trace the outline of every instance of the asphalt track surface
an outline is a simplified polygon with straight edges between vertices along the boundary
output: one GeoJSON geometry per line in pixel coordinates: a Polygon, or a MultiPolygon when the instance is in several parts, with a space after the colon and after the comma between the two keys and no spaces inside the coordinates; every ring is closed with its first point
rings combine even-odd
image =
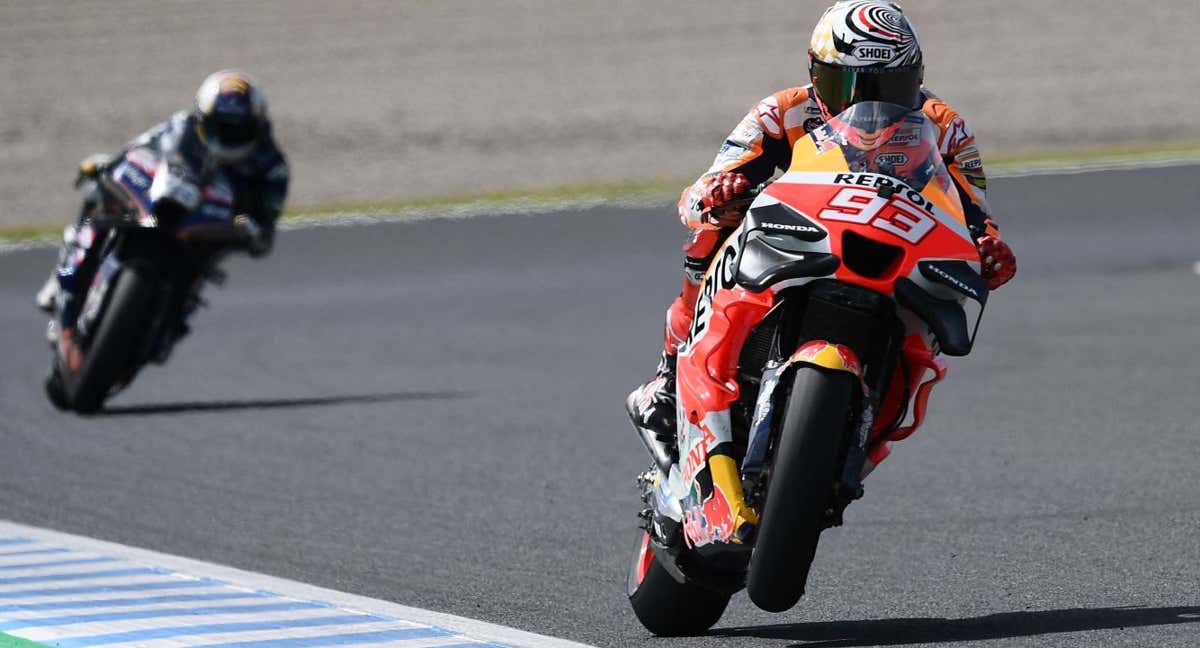
{"type": "Polygon", "coordinates": [[[621,588],[634,537],[636,499],[632,476],[648,462],[621,412],[622,398],[654,365],[661,312],[676,289],[681,229],[663,209],[598,209],[536,217],[485,218],[287,232],[269,262],[230,262],[231,286],[208,293],[213,302],[168,367],[150,369],[101,416],[86,419],[57,413],[42,399],[39,383],[48,359],[30,296],[53,258],[47,250],[0,255],[0,328],[6,356],[0,378],[0,517],[216,562],[603,646],[959,646],[1194,646],[1200,643],[1200,511],[1197,400],[1200,305],[1198,192],[1195,167],[999,180],[991,194],[1022,263],[1017,281],[994,296],[974,355],[951,361],[951,379],[934,393],[932,420],[869,479],[866,499],[849,508],[846,526],[825,534],[807,597],[788,614],[762,614],[739,595],[712,636],[675,640],[650,639],[631,616],[621,588]]]}

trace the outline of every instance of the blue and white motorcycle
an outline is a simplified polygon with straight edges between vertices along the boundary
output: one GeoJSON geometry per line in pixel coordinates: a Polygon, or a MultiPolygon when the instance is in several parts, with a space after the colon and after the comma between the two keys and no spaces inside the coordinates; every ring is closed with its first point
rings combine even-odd
{"type": "Polygon", "coordinates": [[[259,233],[246,217],[235,217],[234,194],[230,183],[219,172],[200,185],[183,189],[199,193],[187,201],[198,205],[194,210],[169,217],[154,213],[150,194],[160,162],[152,150],[133,147],[121,157],[94,170],[87,179],[94,183],[81,224],[68,230],[68,236],[76,237],[76,248],[88,249],[90,285],[79,297],[81,304],[69,351],[56,344],[51,370],[44,385],[47,396],[56,407],[84,413],[98,411],[109,397],[128,385],[146,363],[164,364],[176,342],[188,333],[187,318],[202,302],[199,292],[206,281],[221,283],[225,277],[216,265],[229,250],[250,249],[259,233]]]}

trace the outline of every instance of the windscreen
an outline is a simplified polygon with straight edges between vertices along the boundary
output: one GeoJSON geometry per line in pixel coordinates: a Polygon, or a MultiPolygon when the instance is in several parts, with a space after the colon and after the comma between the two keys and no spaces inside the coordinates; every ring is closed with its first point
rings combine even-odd
{"type": "Polygon", "coordinates": [[[931,181],[935,181],[944,192],[951,187],[951,180],[939,153],[937,128],[923,113],[899,105],[881,102],[860,102],[847,109],[810,134],[820,151],[827,151],[839,146],[846,159],[851,171],[877,173],[898,179],[919,192],[931,181]]]}

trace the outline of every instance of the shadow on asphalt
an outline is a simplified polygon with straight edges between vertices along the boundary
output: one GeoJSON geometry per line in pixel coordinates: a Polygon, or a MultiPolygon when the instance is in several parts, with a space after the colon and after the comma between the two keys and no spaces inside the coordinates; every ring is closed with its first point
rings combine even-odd
{"type": "Polygon", "coordinates": [[[1050,634],[1190,623],[1200,623],[1200,606],[1184,607],[1131,607],[1053,610],[1004,613],[959,619],[913,618],[826,622],[716,629],[710,635],[721,637],[748,637],[802,641],[792,648],[840,648],[977,641],[1050,634]]]}
{"type": "Polygon", "coordinates": [[[93,416],[129,416],[163,414],[216,412],[239,410],[262,410],[333,406],[353,404],[374,404],[411,401],[448,400],[470,397],[470,392],[450,391],[430,391],[426,392],[404,392],[375,394],[296,398],[231,400],[199,402],[185,402],[116,406],[108,406],[93,416]]]}

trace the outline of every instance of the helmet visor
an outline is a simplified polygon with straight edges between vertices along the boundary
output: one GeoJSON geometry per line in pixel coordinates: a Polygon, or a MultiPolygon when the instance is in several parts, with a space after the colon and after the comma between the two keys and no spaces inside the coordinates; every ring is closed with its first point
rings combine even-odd
{"type": "Polygon", "coordinates": [[[250,120],[233,121],[210,117],[202,122],[206,135],[219,145],[227,147],[238,147],[251,143],[257,138],[258,132],[257,124],[250,120]]]}
{"type": "Polygon", "coordinates": [[[813,59],[810,69],[814,87],[818,97],[831,115],[836,115],[858,102],[871,101],[894,104],[911,109],[918,108],[923,71],[922,65],[894,68],[855,68],[829,64],[813,59]]]}

